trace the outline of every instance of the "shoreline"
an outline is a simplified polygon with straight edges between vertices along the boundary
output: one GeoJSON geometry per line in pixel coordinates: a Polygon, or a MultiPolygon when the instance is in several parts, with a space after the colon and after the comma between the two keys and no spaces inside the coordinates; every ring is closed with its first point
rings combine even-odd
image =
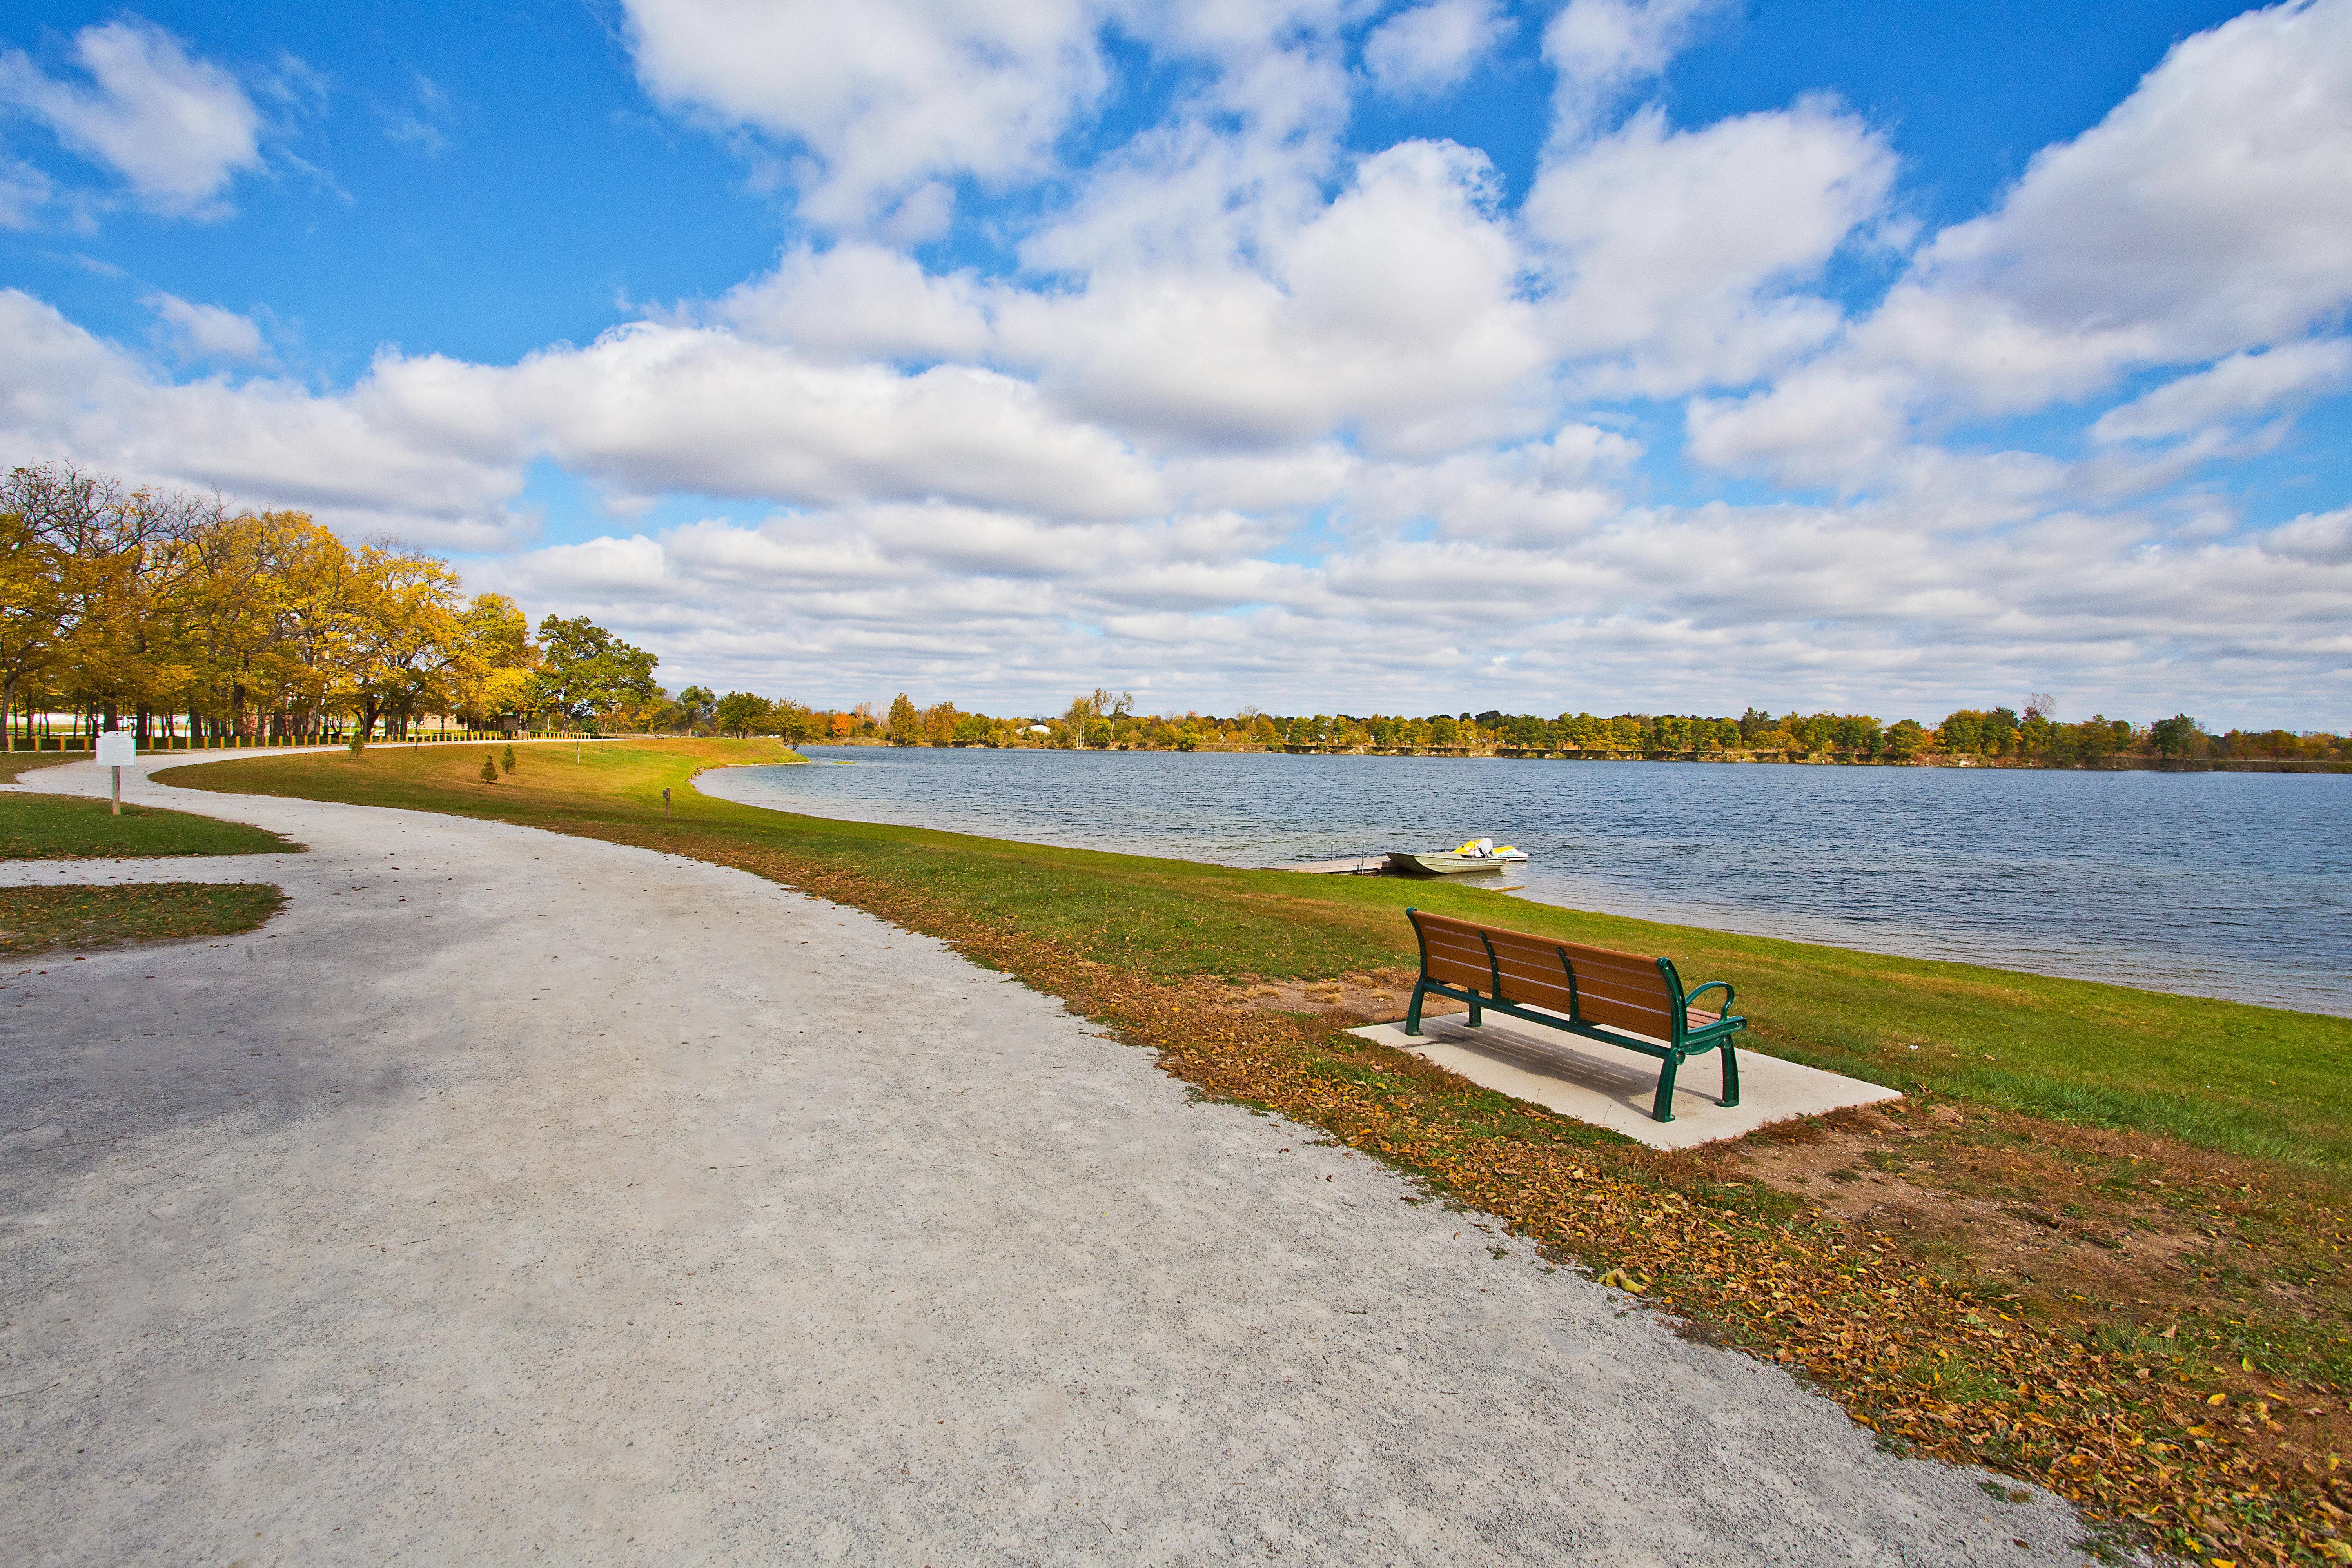
{"type": "Polygon", "coordinates": [[[1418,748],[1205,742],[1188,747],[1117,745],[1079,747],[1021,743],[992,745],[978,742],[899,746],[880,738],[836,738],[797,742],[796,746],[918,752],[929,750],[1153,754],[1269,754],[1610,763],[1654,763],[1715,765],[1818,766],[2039,772],[2117,772],[2352,774],[2352,761],[2324,759],[2207,758],[2169,760],[2130,756],[2074,762],[1939,753],[1900,759],[1828,753],[1653,752],[1649,752],[1519,748],[1500,746],[1418,748]]]}
{"type": "MultiPolygon", "coordinates": [[[[2112,963],[2091,953],[2058,953],[2046,967],[2024,967],[2026,954],[1975,952],[1953,946],[1949,932],[1889,923],[1856,932],[1823,931],[1837,920],[1770,905],[1660,907],[1664,900],[1595,901],[1601,890],[1587,889],[1573,904],[1519,885],[1489,888],[1478,880],[1383,874],[1328,878],[1336,881],[1379,883],[1398,889],[1453,885],[1469,892],[1507,896],[1528,909],[1567,910],[1678,930],[1703,931],[1737,938],[1790,943],[1817,951],[1879,960],[1953,965],[1987,973],[2106,986],[2129,994],[2352,1020],[2352,1000],[2283,982],[2269,997],[2154,984],[2145,976],[2116,977],[2143,948],[2109,946],[2112,963]],[[1854,938],[1881,934],[1916,937],[1912,945],[1860,945],[1854,938]]],[[[929,816],[841,816],[829,813],[858,803],[843,801],[819,808],[803,802],[775,803],[740,796],[722,789],[698,792],[743,808],[805,821],[946,834],[976,844],[1044,853],[1067,849],[1171,863],[1210,874],[1274,872],[1307,876],[1293,863],[1205,859],[1188,847],[1137,842],[1106,843],[1014,836],[1001,824],[966,825],[929,816]]],[[[769,765],[751,761],[698,771],[698,785],[711,775],[769,765]]]]}

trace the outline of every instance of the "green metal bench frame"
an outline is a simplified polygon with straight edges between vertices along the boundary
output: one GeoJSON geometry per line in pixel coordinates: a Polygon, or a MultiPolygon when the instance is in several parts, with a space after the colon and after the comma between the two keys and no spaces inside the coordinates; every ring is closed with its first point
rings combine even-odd
{"type": "Polygon", "coordinates": [[[1691,1057],[1720,1052],[1723,1092],[1717,1105],[1729,1109],[1738,1104],[1738,1062],[1732,1038],[1748,1022],[1731,1012],[1735,992],[1728,983],[1713,981],[1685,993],[1672,960],[1660,956],[1654,963],[1664,990],[1671,1037],[1662,1046],[1581,1018],[1573,954],[1580,951],[1603,952],[1528,933],[1484,927],[1449,916],[1437,917],[1474,928],[1486,950],[1492,989],[1486,994],[1446,984],[1431,978],[1427,934],[1410,907],[1406,911],[1420,947],[1421,973],[1413,989],[1404,1026],[1406,1035],[1420,1036],[1423,994],[1443,995],[1467,1004],[1471,1026],[1479,1026],[1486,1010],[1650,1056],[1663,1064],[1651,1117],[1657,1122],[1673,1121],[1672,1099],[1680,1066],[1691,1057]],[[1501,963],[1489,933],[1549,948],[1560,963],[1571,997],[1567,1016],[1514,1003],[1504,995],[1501,963]],[[1721,1011],[1714,1021],[1695,1026],[1690,1023],[1691,1003],[1700,995],[1717,990],[1723,993],[1721,1011]]]}

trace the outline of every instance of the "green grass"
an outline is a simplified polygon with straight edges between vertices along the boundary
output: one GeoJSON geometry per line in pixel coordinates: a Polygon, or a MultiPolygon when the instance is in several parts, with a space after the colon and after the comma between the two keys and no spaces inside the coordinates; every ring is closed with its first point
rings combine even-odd
{"type": "Polygon", "coordinates": [[[110,814],[108,801],[77,796],[0,794],[0,859],[234,855],[290,852],[303,847],[252,826],[171,810],[125,805],[120,816],[110,814]]]}
{"type": "Polygon", "coordinates": [[[283,906],[286,896],[277,888],[261,884],[179,884],[98,887],[50,887],[0,889],[0,954],[19,957],[96,950],[131,944],[236,933],[258,927],[283,906]]]}
{"type": "Polygon", "coordinates": [[[88,751],[60,752],[50,751],[36,752],[28,750],[13,752],[0,752],[0,782],[18,783],[28,771],[68,763],[89,761],[93,753],[88,751]]]}
{"type": "Polygon", "coordinates": [[[456,813],[614,838],[736,863],[762,852],[859,873],[919,893],[965,919],[1020,925],[1090,959],[1162,982],[1202,974],[1308,978],[1413,963],[1407,904],[1586,942],[1672,956],[1687,980],[1734,983],[1757,1048],[1916,1093],[1946,1096],[2064,1121],[2168,1135],[2195,1147],[2352,1175],[2352,1020],[1551,908],[1453,884],[1257,871],[781,814],[716,800],[682,786],[701,767],[782,760],[775,742],[679,742],[572,748],[518,747],[519,770],[495,785],[478,782],[479,752],[470,747],[258,759],[170,770],[163,777],[184,786],[456,813]],[[675,816],[663,819],[659,791],[673,789],[675,816]]]}

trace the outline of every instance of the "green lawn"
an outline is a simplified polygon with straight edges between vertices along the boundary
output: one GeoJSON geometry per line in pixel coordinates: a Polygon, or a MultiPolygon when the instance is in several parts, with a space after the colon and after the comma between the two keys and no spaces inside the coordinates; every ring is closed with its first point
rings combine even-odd
{"type": "Polygon", "coordinates": [[[0,889],[0,954],[22,957],[239,932],[258,927],[283,906],[286,898],[278,888],[261,884],[190,884],[181,883],[99,887],[47,887],[0,889]]]}
{"type": "Polygon", "coordinates": [[[236,855],[297,851],[301,846],[252,826],[175,811],[125,805],[120,816],[111,815],[106,800],[58,795],[0,794],[0,859],[236,855]]]}
{"type": "Polygon", "coordinates": [[[68,763],[89,761],[93,754],[88,751],[61,752],[47,751],[36,752],[28,750],[12,752],[0,752],[0,782],[12,783],[20,782],[26,772],[68,763]]]}
{"type": "Polygon", "coordinates": [[[1076,953],[1159,982],[1202,974],[1319,977],[1412,963],[1407,904],[1586,942],[1674,957],[1686,979],[1733,982],[1758,1048],[1889,1085],[2072,1122],[2168,1134],[2194,1146],[2352,1175],[2352,1020],[1555,909],[1454,884],[1256,871],[781,814],[713,799],[684,786],[701,767],[782,760],[775,742],[605,743],[574,760],[570,748],[520,748],[517,773],[485,785],[473,747],[257,759],[169,770],[162,778],[189,787],[342,801],[484,816],[638,843],[740,865],[764,853],[910,889],[961,919],[1032,930],[1076,953]],[[674,817],[662,817],[663,787],[673,789],[674,817]]]}

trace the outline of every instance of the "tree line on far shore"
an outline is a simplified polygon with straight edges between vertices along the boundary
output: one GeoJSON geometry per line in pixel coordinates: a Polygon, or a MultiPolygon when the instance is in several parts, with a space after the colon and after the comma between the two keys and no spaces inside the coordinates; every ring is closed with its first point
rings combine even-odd
{"type": "Polygon", "coordinates": [[[2352,741],[2331,732],[2279,731],[2210,732],[2188,714],[2137,724],[2100,715],[2070,723],[2055,719],[2052,699],[2037,695],[2020,710],[2005,707],[1958,710],[1936,724],[1830,712],[1774,714],[1751,707],[1738,716],[1563,713],[1554,718],[1489,711],[1425,716],[1270,715],[1250,709],[1234,716],[1139,714],[1132,696],[1098,689],[1076,699],[1060,715],[995,717],[940,702],[923,708],[901,692],[881,716],[868,703],[839,710],[768,700],[742,691],[719,698],[692,687],[677,700],[691,706],[679,725],[737,734],[773,734],[796,743],[814,741],[901,745],[1164,750],[1253,749],[1700,757],[1734,755],[1887,763],[1963,760],[2068,766],[2131,757],[2158,760],[2352,761],[2352,741]]]}
{"type": "Polygon", "coordinates": [[[119,727],[135,730],[142,742],[394,738],[432,719],[483,730],[627,723],[665,701],[651,675],[657,660],[584,617],[543,617],[534,637],[522,609],[503,595],[465,595],[450,563],[388,539],[350,546],[302,511],[232,510],[220,498],[127,486],[104,475],[60,463],[16,468],[0,483],[0,745],[119,727]]]}

